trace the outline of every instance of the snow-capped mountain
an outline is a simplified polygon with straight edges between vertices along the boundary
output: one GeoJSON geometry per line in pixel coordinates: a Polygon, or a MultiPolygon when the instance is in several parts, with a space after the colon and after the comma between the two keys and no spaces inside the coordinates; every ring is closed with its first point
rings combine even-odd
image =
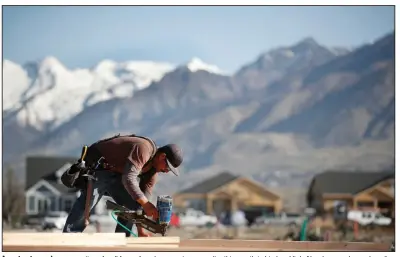
{"type": "MultiPolygon", "coordinates": [[[[250,66],[246,77],[220,75],[208,72],[191,72],[187,67],[177,69],[165,75],[160,81],[137,93],[130,99],[107,101],[89,107],[54,132],[45,134],[35,146],[36,152],[73,155],[79,152],[83,142],[90,143],[107,136],[130,133],[150,136],[160,145],[170,142],[178,143],[185,151],[185,168],[190,171],[201,170],[212,170],[216,173],[221,168],[244,174],[276,171],[301,173],[298,177],[302,178],[304,173],[315,172],[338,166],[365,167],[373,170],[387,167],[393,164],[394,104],[394,33],[371,46],[363,46],[348,54],[336,56],[312,40],[301,41],[288,49],[295,54],[294,63],[277,53],[272,63],[264,62],[264,69],[257,64],[263,64],[258,57],[250,66]],[[271,85],[259,79],[257,87],[247,86],[270,71],[280,72],[282,76],[271,85]]],[[[287,183],[285,177],[279,182],[287,183]]]]}
{"type": "MultiPolygon", "coordinates": [[[[131,61],[120,63],[110,60],[103,60],[91,69],[78,69],[70,70],[54,57],[47,57],[37,62],[29,62],[22,66],[5,59],[3,64],[4,84],[3,110],[6,117],[16,119],[18,124],[25,126],[30,126],[38,130],[53,130],[82,111],[84,108],[100,102],[116,98],[128,98],[133,96],[134,92],[144,89],[154,82],[160,81],[166,73],[173,71],[177,66],[171,63],[147,61],[131,61]]],[[[192,72],[203,70],[213,73],[223,73],[217,66],[208,64],[196,57],[183,65],[192,72]]]]}
{"type": "Polygon", "coordinates": [[[318,43],[312,38],[306,38],[293,45],[274,48],[267,51],[259,55],[255,62],[253,61],[239,69],[235,75],[239,82],[243,85],[246,90],[267,87],[285,79],[293,81],[290,86],[286,80],[283,84],[293,89],[301,83],[293,79],[295,77],[301,77],[315,67],[343,55],[344,55],[350,52],[343,48],[336,48],[334,50],[318,43]]]}
{"type": "MultiPolygon", "coordinates": [[[[11,122],[3,122],[3,167],[23,165],[26,156],[41,155],[78,156],[83,144],[90,144],[96,140],[119,133],[123,134],[134,133],[152,137],[159,145],[172,142],[179,144],[185,152],[185,161],[180,178],[166,176],[157,186],[157,192],[171,194],[187,186],[223,170],[252,177],[269,186],[274,182],[282,188],[304,188],[312,175],[325,169],[378,170],[393,169],[394,165],[394,64],[394,32],[373,44],[360,47],[346,54],[346,51],[333,51],[309,38],[287,47],[283,47],[262,53],[234,74],[222,75],[219,69],[211,68],[195,58],[161,75],[162,78],[127,99],[115,99],[100,102],[86,107],[69,120],[53,130],[38,131],[27,126],[22,128],[11,122]]],[[[7,71],[26,75],[9,75],[5,80],[9,98],[25,99],[31,93],[25,83],[36,70],[9,64],[7,71]]],[[[122,76],[114,62],[104,61],[89,71],[105,78],[122,76]]],[[[50,65],[57,74],[41,80],[38,89],[54,90],[49,84],[53,80],[60,81],[59,73],[66,68],[50,65]]],[[[60,93],[54,104],[61,99],[75,99],[60,93]]],[[[17,100],[25,111],[27,103],[17,100]]],[[[83,83],[83,77],[75,82],[83,83]]],[[[37,93],[38,102],[42,95],[37,93]]],[[[9,110],[7,116],[14,116],[9,110]]]]}
{"type": "Polygon", "coordinates": [[[164,74],[174,69],[175,65],[168,63],[159,63],[147,61],[134,61],[122,63],[118,63],[108,60],[102,61],[92,69],[80,69],[70,70],[54,57],[48,57],[38,62],[30,62],[22,66],[7,60],[4,63],[4,95],[3,100],[4,104],[3,111],[14,114],[20,125],[29,125],[40,130],[45,128],[53,129],[80,112],[86,107],[99,102],[115,98],[131,97],[135,91],[145,88],[153,82],[160,80],[164,74]]]}
{"type": "Polygon", "coordinates": [[[221,75],[226,74],[226,72],[222,71],[218,66],[209,64],[206,63],[199,58],[197,57],[195,57],[185,64],[186,68],[188,68],[191,72],[195,72],[201,70],[216,74],[221,74],[221,75]]]}

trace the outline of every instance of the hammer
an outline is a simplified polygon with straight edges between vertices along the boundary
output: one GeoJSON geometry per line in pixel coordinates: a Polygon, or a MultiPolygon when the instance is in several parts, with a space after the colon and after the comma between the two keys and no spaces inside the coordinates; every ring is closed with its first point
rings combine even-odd
{"type": "MultiPolygon", "coordinates": [[[[90,182],[89,182],[87,188],[86,200],[85,205],[85,225],[86,227],[89,223],[89,217],[87,213],[90,205],[91,192],[92,186],[90,182]]],[[[78,160],[80,168],[85,168],[85,159],[87,152],[88,147],[86,145],[84,146],[83,146],[80,159],[78,160]]],[[[86,173],[85,175],[82,176],[86,176],[86,173]]],[[[90,179],[88,180],[90,181],[90,179]]]]}
{"type": "MultiPolygon", "coordinates": [[[[82,175],[86,177],[87,177],[88,180],[86,197],[84,215],[85,223],[85,227],[89,225],[90,207],[91,200],[93,187],[93,180],[97,180],[91,173],[90,175],[91,169],[89,169],[87,174],[82,175]]],[[[104,157],[101,157],[97,162],[95,168],[94,166],[94,170],[95,170],[103,163],[104,157]]]]}

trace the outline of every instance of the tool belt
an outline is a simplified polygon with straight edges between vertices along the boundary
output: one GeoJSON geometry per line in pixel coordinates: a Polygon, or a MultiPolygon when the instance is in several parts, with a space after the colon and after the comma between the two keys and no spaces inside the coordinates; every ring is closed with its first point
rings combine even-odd
{"type": "Polygon", "coordinates": [[[83,146],[82,153],[80,159],[69,167],[61,176],[61,181],[66,187],[74,189],[86,189],[87,185],[88,176],[95,176],[95,170],[102,169],[110,168],[110,166],[105,160],[100,153],[96,148],[92,146],[91,147],[83,146]]]}
{"type": "MultiPolygon", "coordinates": [[[[100,140],[95,143],[89,147],[85,146],[83,147],[80,159],[75,163],[66,171],[65,171],[61,177],[61,180],[64,185],[69,188],[85,189],[87,185],[87,180],[90,175],[92,179],[94,175],[95,177],[94,171],[97,169],[101,169],[114,170],[115,166],[107,162],[107,161],[97,149],[96,146],[99,143],[114,139],[122,136],[119,134],[112,137],[100,140]]],[[[136,137],[143,138],[149,141],[153,146],[153,152],[150,159],[153,158],[157,150],[157,146],[154,141],[149,138],[141,136],[135,134],[125,135],[125,136],[130,137],[136,137]]],[[[138,176],[141,178],[141,175],[138,176]]]]}

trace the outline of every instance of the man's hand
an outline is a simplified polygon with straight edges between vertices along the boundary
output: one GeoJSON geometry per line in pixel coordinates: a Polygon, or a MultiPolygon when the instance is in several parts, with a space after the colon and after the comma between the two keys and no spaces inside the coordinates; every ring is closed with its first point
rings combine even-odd
{"type": "Polygon", "coordinates": [[[138,237],[151,237],[151,234],[145,232],[144,228],[142,227],[138,224],[136,225],[138,233],[138,237]]]}
{"type": "Polygon", "coordinates": [[[138,233],[138,237],[151,237],[151,235],[145,232],[141,233],[138,233]]]}
{"type": "Polygon", "coordinates": [[[142,205],[144,211],[147,216],[152,217],[156,220],[157,218],[158,220],[158,211],[156,207],[150,202],[149,201],[147,202],[146,203],[142,205]]]}

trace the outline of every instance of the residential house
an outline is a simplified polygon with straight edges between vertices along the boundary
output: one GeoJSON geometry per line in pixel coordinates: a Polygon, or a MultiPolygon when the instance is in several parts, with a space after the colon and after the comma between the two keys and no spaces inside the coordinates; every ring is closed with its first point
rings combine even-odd
{"type": "Polygon", "coordinates": [[[335,205],[339,202],[347,206],[348,209],[371,209],[380,210],[386,214],[394,217],[394,172],[364,172],[329,171],[316,175],[313,179],[309,187],[307,195],[307,200],[308,206],[314,208],[320,212],[331,213],[335,205]]]}
{"type": "Polygon", "coordinates": [[[234,175],[228,172],[222,172],[195,185],[182,191],[177,193],[173,196],[174,202],[174,206],[184,208],[192,208],[200,210],[206,213],[219,215],[221,213],[228,210],[234,210],[239,208],[245,212],[247,216],[261,215],[264,212],[280,212],[282,205],[282,200],[280,196],[264,187],[264,186],[248,178],[234,175]]]}
{"type": "MultiPolygon", "coordinates": [[[[79,191],[68,188],[62,184],[60,179],[62,174],[77,160],[74,158],[32,156],[26,159],[26,189],[25,193],[26,199],[26,214],[31,215],[43,214],[47,212],[53,212],[62,211],[69,212],[80,193],[79,191]]],[[[103,213],[104,203],[99,203],[94,211],[97,213],[103,213]]]]}

